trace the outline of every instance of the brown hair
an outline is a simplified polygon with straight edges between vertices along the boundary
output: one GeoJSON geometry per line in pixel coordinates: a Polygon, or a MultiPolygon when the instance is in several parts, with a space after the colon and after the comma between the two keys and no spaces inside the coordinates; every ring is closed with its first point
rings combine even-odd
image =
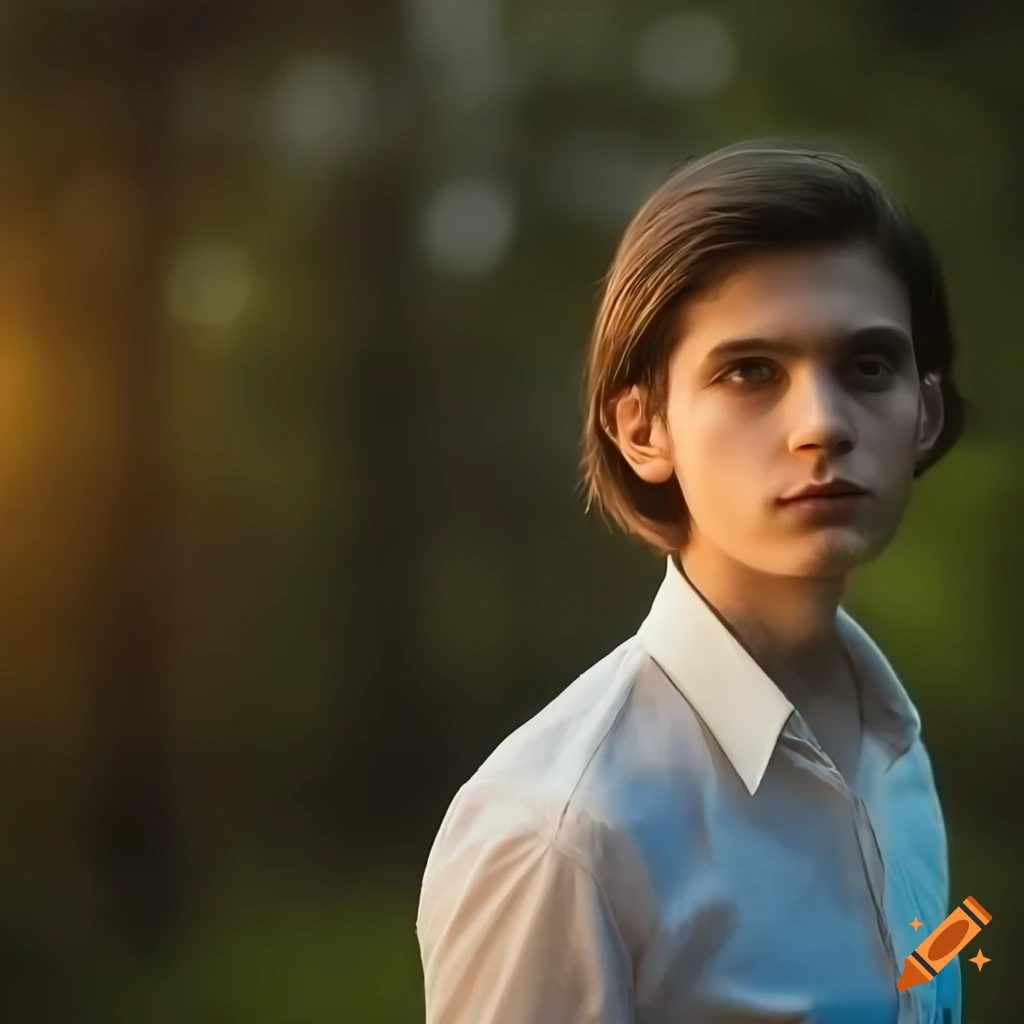
{"type": "Polygon", "coordinates": [[[651,416],[664,416],[667,397],[668,360],[675,342],[674,329],[681,305],[725,274],[739,259],[763,252],[844,244],[864,240],[874,245],[905,287],[909,297],[916,366],[919,376],[937,375],[944,400],[944,425],[934,447],[915,469],[916,478],[948,452],[963,432],[965,404],[951,376],[955,352],[943,274],[932,246],[907,212],[866,169],[849,157],[796,144],[765,141],[732,145],[682,165],[643,205],[625,231],[608,273],[587,354],[584,387],[585,421],[581,452],[587,512],[595,502],[604,516],[665,554],[684,547],[688,534],[688,512],[675,476],[660,486],[644,482],[631,469],[607,431],[609,403],[625,389],[639,384],[651,416]]]}

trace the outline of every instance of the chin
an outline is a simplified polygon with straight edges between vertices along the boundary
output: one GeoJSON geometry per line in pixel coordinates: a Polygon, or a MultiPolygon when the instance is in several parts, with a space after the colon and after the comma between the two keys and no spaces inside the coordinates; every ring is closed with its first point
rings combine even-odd
{"type": "Polygon", "coordinates": [[[870,561],[878,554],[883,546],[878,540],[848,527],[826,527],[816,530],[813,534],[790,539],[789,543],[780,545],[766,570],[781,575],[804,577],[842,577],[870,561]]]}

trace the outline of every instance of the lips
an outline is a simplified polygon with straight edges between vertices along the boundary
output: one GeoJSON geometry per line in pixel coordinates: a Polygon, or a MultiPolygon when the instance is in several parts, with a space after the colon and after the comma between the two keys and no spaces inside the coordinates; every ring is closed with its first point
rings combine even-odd
{"type": "Polygon", "coordinates": [[[823,484],[814,484],[808,485],[796,492],[779,499],[783,503],[821,499],[824,500],[842,498],[848,498],[864,496],[868,493],[865,489],[850,481],[836,479],[823,484]]]}
{"type": "Polygon", "coordinates": [[[863,497],[865,492],[842,491],[844,492],[812,493],[801,494],[790,498],[782,499],[785,502],[816,501],[826,501],[857,497],[863,497]]]}

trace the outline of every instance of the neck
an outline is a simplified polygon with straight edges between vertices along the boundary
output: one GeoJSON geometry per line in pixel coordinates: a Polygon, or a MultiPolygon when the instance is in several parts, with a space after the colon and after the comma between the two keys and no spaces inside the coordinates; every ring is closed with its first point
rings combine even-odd
{"type": "Polygon", "coordinates": [[[763,573],[704,546],[690,544],[677,558],[687,577],[782,688],[818,685],[841,674],[844,664],[844,649],[837,622],[837,611],[845,586],[845,577],[800,577],[763,573]]]}

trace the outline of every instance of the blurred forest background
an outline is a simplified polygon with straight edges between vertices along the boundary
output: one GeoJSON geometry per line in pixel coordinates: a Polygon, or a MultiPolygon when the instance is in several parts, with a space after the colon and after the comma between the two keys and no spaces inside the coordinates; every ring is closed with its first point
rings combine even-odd
{"type": "Polygon", "coordinates": [[[992,964],[963,966],[967,1024],[1014,1021],[1012,928],[1022,919],[1020,722],[1021,408],[1024,193],[1024,9],[982,0],[707,0],[696,7],[664,0],[354,0],[257,4],[231,0],[7,0],[0,9],[0,758],[0,1018],[7,1024],[143,1021],[149,1024],[404,1024],[424,1017],[414,921],[423,861],[451,796],[497,742],[639,624],[664,570],[661,561],[584,514],[576,485],[580,364],[600,282],[624,225],[645,196],[685,157],[744,137],[783,134],[844,144],[908,201],[944,256],[961,344],[961,386],[981,411],[957,452],[919,483],[905,529],[883,558],[854,579],[844,604],[881,643],[921,709],[951,832],[952,899],[973,895],[995,915],[980,944],[992,964]]]}

